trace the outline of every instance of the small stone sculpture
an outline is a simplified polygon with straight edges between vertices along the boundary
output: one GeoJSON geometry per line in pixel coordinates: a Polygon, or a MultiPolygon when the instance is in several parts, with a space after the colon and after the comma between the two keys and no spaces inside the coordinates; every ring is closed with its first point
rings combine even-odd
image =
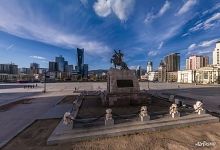
{"type": "Polygon", "coordinates": [[[195,112],[199,114],[198,115],[206,113],[205,112],[205,110],[203,108],[203,103],[201,101],[197,101],[196,104],[193,105],[195,112]]]}
{"type": "Polygon", "coordinates": [[[106,109],[105,122],[106,127],[107,126],[112,125],[114,124],[114,120],[113,120],[112,116],[111,112],[112,114],[112,109],[106,109]]]}
{"type": "Polygon", "coordinates": [[[141,109],[141,110],[139,115],[142,122],[145,121],[150,120],[150,116],[148,115],[147,108],[146,106],[142,106],[141,109]]]}
{"type": "Polygon", "coordinates": [[[70,112],[66,112],[64,115],[63,119],[63,123],[66,125],[70,124],[71,123],[73,118],[70,112]]]}
{"type": "Polygon", "coordinates": [[[112,119],[112,115],[111,112],[112,114],[112,109],[106,109],[106,120],[111,120],[112,119]]]}
{"type": "Polygon", "coordinates": [[[169,113],[170,113],[172,118],[176,118],[174,117],[179,116],[179,114],[177,104],[175,104],[175,103],[171,105],[169,113]]]}

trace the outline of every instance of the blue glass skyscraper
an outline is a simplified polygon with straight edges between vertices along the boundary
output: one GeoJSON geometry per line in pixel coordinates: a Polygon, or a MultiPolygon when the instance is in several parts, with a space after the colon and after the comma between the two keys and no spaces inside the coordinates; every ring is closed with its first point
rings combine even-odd
{"type": "Polygon", "coordinates": [[[81,75],[83,76],[83,72],[84,68],[83,70],[84,64],[84,49],[77,48],[77,72],[81,75]]]}

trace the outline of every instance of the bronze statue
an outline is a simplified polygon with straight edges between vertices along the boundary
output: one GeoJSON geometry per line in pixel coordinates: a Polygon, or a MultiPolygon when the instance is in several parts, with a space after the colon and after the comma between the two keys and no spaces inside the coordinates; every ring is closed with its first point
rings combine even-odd
{"type": "Polygon", "coordinates": [[[114,51],[115,53],[113,55],[111,59],[111,63],[113,63],[116,69],[117,66],[120,66],[120,69],[122,70],[125,69],[123,70],[128,70],[127,64],[124,62],[123,61],[123,55],[124,57],[123,52],[122,54],[120,50],[117,52],[115,49],[114,51]]]}

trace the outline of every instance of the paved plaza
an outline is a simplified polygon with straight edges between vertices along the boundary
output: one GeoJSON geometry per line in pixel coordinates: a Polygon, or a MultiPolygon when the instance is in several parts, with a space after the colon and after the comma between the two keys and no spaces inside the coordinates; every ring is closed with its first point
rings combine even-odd
{"type": "MultiPolygon", "coordinates": [[[[47,91],[46,94],[42,92],[44,88],[44,84],[38,83],[38,87],[29,89],[24,89],[24,84],[12,84],[6,86],[4,85],[0,85],[0,108],[11,103],[24,99],[30,99],[30,102],[27,104],[23,104],[16,105],[7,110],[3,109],[0,113],[0,147],[4,145],[25,128],[31,124],[36,120],[40,118],[44,118],[44,114],[48,115],[48,110],[52,110],[52,112],[61,108],[54,108],[57,103],[62,100],[63,97],[67,95],[72,95],[74,90],[80,91],[84,91],[107,90],[106,82],[73,82],[69,83],[48,83],[46,87],[47,91]]],[[[220,113],[220,86],[216,85],[200,85],[188,84],[166,83],[149,83],[149,90],[147,82],[140,82],[141,90],[148,90],[153,94],[155,94],[166,97],[167,95],[172,94],[192,98],[190,99],[183,99],[188,103],[194,103],[193,99],[197,100],[198,99],[203,100],[208,110],[220,113]]],[[[69,108],[69,106],[65,106],[64,108],[69,108]]]]}

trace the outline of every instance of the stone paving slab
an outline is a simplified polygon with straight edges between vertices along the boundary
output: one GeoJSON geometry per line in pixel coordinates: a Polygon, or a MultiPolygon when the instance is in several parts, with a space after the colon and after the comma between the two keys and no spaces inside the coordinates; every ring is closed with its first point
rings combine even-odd
{"type": "Polygon", "coordinates": [[[56,106],[52,108],[47,112],[38,118],[39,119],[49,119],[62,118],[65,112],[70,111],[72,107],[72,104],[59,104],[61,105],[56,105],[56,106]]]}
{"type": "Polygon", "coordinates": [[[42,97],[31,100],[31,104],[20,104],[13,108],[0,113],[0,149],[12,139],[21,132],[27,127],[31,125],[37,118],[48,111],[48,110],[56,105],[59,101],[63,99],[63,96],[54,96],[56,97],[50,96],[52,97],[42,97]]]}
{"type": "Polygon", "coordinates": [[[9,104],[14,103],[23,99],[32,98],[30,97],[35,96],[42,93],[38,92],[30,92],[28,93],[12,93],[14,94],[10,93],[6,93],[2,94],[1,92],[0,97],[0,107],[2,107],[9,104]]]}
{"type": "MultiPolygon", "coordinates": [[[[186,93],[175,91],[170,91],[165,94],[161,93],[162,97],[166,98],[170,97],[167,95],[174,95],[179,99],[183,101],[187,104],[193,106],[193,104],[195,104],[197,100],[203,100],[204,105],[207,110],[211,112],[213,112],[220,113],[220,104],[219,100],[220,96],[202,96],[197,94],[189,93],[191,92],[186,93]]],[[[218,93],[217,90],[216,93],[218,93]]]]}
{"type": "Polygon", "coordinates": [[[185,127],[185,126],[201,124],[208,123],[214,123],[219,122],[219,118],[211,116],[212,115],[206,114],[200,115],[192,114],[194,115],[183,116],[183,117],[172,119],[174,118],[167,117],[160,119],[152,120],[145,122],[134,122],[117,124],[112,126],[106,126],[87,128],[71,128],[71,125],[64,125],[62,120],[59,124],[48,139],[47,142],[48,145],[58,144],[62,143],[75,142],[94,139],[125,135],[139,133],[149,131],[153,131],[170,129],[180,127],[185,127]]]}

